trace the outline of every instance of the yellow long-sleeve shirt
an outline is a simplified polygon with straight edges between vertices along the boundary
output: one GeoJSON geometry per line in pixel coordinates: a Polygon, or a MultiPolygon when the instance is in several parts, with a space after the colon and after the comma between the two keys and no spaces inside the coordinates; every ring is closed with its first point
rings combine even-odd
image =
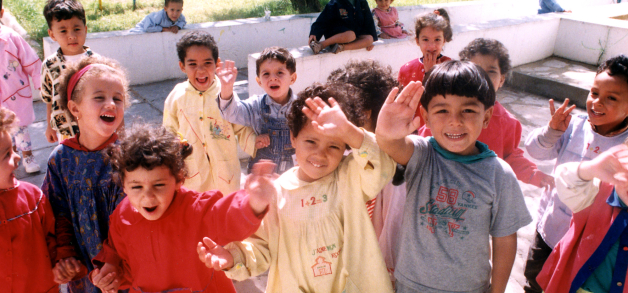
{"type": "Polygon", "coordinates": [[[190,189],[202,192],[218,188],[224,195],[239,190],[241,169],[237,153],[237,143],[247,153],[254,156],[255,134],[251,128],[229,123],[222,118],[219,108],[215,100],[221,88],[217,77],[214,77],[214,81],[210,88],[203,92],[199,92],[187,81],[177,84],[165,101],[163,120],[163,125],[171,131],[181,133],[193,147],[193,153],[185,161],[188,171],[188,176],[185,181],[184,186],[190,189]]]}
{"type": "Polygon", "coordinates": [[[226,273],[228,277],[239,280],[260,274],[269,269],[268,282],[266,292],[337,292],[392,292],[392,286],[378,244],[374,231],[365,207],[365,202],[375,197],[392,178],[395,171],[395,162],[378,148],[373,134],[366,132],[363,144],[350,155],[344,158],[334,172],[314,182],[309,183],[297,179],[297,167],[288,170],[275,182],[279,194],[273,200],[260,228],[253,236],[241,243],[232,243],[227,247],[234,257],[235,266],[226,273]]]}

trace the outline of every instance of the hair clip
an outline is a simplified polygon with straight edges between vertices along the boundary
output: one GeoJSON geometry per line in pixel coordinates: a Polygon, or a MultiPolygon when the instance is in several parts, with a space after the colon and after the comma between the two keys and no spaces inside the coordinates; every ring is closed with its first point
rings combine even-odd
{"type": "Polygon", "coordinates": [[[184,137],[182,133],[178,132],[177,133],[179,139],[179,143],[180,143],[182,147],[189,147],[189,143],[187,139],[185,138],[184,137]]]}

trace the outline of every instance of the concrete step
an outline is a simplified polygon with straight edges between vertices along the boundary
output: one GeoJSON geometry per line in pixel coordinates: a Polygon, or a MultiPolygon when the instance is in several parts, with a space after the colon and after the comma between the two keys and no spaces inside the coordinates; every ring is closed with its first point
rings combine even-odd
{"type": "Polygon", "coordinates": [[[507,81],[507,85],[512,88],[559,101],[569,98],[571,102],[581,108],[586,108],[586,100],[594,79],[597,67],[590,65],[557,57],[550,57],[539,61],[526,64],[514,68],[511,75],[507,81]]]}

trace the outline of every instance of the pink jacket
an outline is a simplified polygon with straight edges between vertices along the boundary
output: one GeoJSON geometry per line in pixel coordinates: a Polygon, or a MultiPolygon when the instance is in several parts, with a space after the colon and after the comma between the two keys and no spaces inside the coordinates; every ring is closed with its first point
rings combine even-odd
{"type": "Polygon", "coordinates": [[[0,105],[14,111],[20,120],[19,125],[26,126],[32,123],[35,119],[32,103],[32,93],[28,76],[32,76],[31,77],[36,89],[40,89],[40,79],[41,61],[35,52],[25,40],[18,34],[9,28],[0,25],[0,75],[3,75],[0,79],[0,105]]]}

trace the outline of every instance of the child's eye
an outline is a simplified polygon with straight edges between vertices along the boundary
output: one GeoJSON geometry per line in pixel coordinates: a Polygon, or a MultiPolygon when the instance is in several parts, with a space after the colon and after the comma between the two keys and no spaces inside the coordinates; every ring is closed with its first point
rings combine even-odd
{"type": "Polygon", "coordinates": [[[67,31],[65,30],[61,30],[60,33],[65,33],[67,31]]]}
{"type": "Polygon", "coordinates": [[[130,189],[137,190],[138,190],[142,188],[142,186],[140,185],[135,185],[130,187],[132,188],[130,189]]]}
{"type": "Polygon", "coordinates": [[[465,109],[464,108],[463,113],[476,113],[476,111],[472,109],[465,109]]]}
{"type": "Polygon", "coordinates": [[[159,188],[163,187],[166,185],[162,183],[158,184],[155,184],[154,187],[159,188]]]}
{"type": "Polygon", "coordinates": [[[608,99],[612,101],[617,101],[617,98],[613,97],[614,96],[609,96],[608,99]]]}
{"type": "Polygon", "coordinates": [[[338,150],[340,150],[340,147],[333,145],[331,146],[330,147],[330,148],[338,150]]]}
{"type": "Polygon", "coordinates": [[[106,99],[102,96],[97,96],[95,97],[94,98],[94,99],[98,100],[102,100],[106,99]]]}
{"type": "Polygon", "coordinates": [[[123,102],[123,98],[118,97],[114,97],[113,100],[116,102],[123,102]]]}
{"type": "Polygon", "coordinates": [[[444,109],[443,109],[436,111],[436,113],[448,113],[448,111],[444,109]]]}
{"type": "Polygon", "coordinates": [[[305,142],[310,144],[314,144],[316,143],[312,140],[305,140],[305,142]]]}

